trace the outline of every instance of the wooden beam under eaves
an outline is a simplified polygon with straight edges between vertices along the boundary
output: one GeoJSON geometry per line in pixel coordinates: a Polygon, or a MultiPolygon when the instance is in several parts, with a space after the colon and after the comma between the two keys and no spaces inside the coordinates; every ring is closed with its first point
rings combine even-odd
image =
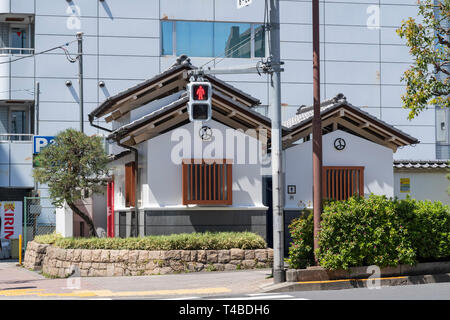
{"type": "Polygon", "coordinates": [[[212,117],[218,121],[223,123],[228,126],[235,129],[240,129],[247,133],[249,135],[256,139],[258,139],[258,128],[250,127],[243,126],[242,124],[214,110],[213,109],[212,116],[212,117]],[[250,131],[246,131],[249,130],[250,128],[250,131]]]}
{"type": "MultiPolygon", "coordinates": [[[[382,128],[374,123],[370,123],[370,129],[379,134],[387,137],[391,137],[393,134],[390,132],[382,128]]],[[[368,120],[364,118],[357,115],[353,113],[347,112],[345,117],[349,117],[353,120],[358,121],[364,123],[368,120]]],[[[402,139],[398,136],[396,137],[397,141],[404,143],[406,146],[410,143],[402,139]]]]}
{"type": "Polygon", "coordinates": [[[190,115],[186,112],[181,115],[178,115],[174,117],[169,120],[163,122],[159,125],[157,125],[153,127],[149,125],[148,127],[146,126],[144,130],[140,130],[138,135],[131,133],[136,144],[137,144],[150,139],[156,136],[160,133],[188,119],[190,115]]]}
{"type": "Polygon", "coordinates": [[[184,80],[179,80],[170,83],[156,90],[150,92],[139,97],[135,95],[118,109],[105,119],[106,122],[110,122],[119,118],[125,115],[129,112],[135,108],[162,96],[173,90],[178,88],[178,89],[184,85],[184,80]]]}
{"type": "MultiPolygon", "coordinates": [[[[261,126],[261,123],[256,121],[255,120],[244,113],[232,108],[233,107],[229,106],[213,97],[213,105],[215,105],[221,107],[220,109],[225,111],[226,112],[227,112],[229,117],[239,117],[241,122],[242,121],[243,121],[249,124],[249,127],[257,128],[257,127],[261,126]]],[[[270,130],[271,129],[270,124],[269,126],[265,126],[265,128],[270,130]]]]}
{"type": "Polygon", "coordinates": [[[230,98],[243,104],[246,106],[251,107],[252,105],[248,102],[233,94],[228,90],[222,88],[217,85],[213,84],[214,86],[214,90],[216,90],[230,98]]]}
{"type": "Polygon", "coordinates": [[[128,146],[132,146],[136,144],[136,142],[134,140],[132,136],[126,136],[126,137],[120,140],[120,144],[122,144],[128,146]]]}
{"type": "MultiPolygon", "coordinates": [[[[303,130],[296,133],[287,135],[288,136],[283,137],[283,148],[288,148],[293,145],[292,144],[300,139],[305,137],[312,133],[312,126],[310,125],[304,129],[303,130]]],[[[329,117],[324,120],[321,121],[322,127],[322,129],[328,125],[336,123],[336,118],[332,117],[329,117]]]]}
{"type": "Polygon", "coordinates": [[[357,126],[342,118],[336,119],[336,121],[341,125],[353,131],[357,134],[369,140],[384,146],[391,149],[395,152],[396,152],[398,146],[393,144],[389,142],[387,142],[377,137],[365,130],[360,128],[357,126]]]}

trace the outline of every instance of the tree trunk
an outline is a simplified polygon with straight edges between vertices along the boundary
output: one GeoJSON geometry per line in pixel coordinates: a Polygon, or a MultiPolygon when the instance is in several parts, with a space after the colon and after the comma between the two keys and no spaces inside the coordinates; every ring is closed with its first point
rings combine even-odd
{"type": "Polygon", "coordinates": [[[67,203],[71,210],[84,220],[89,227],[90,235],[91,236],[98,237],[94,224],[90,216],[81,211],[74,203],[69,203],[70,202],[67,203]]]}

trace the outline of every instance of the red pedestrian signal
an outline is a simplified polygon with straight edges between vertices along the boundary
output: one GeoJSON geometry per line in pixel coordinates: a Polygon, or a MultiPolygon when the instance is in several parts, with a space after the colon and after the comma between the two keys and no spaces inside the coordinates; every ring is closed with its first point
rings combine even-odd
{"type": "Polygon", "coordinates": [[[192,85],[194,101],[195,100],[207,100],[208,98],[208,88],[207,86],[199,85],[192,85]]]}
{"type": "Polygon", "coordinates": [[[187,89],[189,96],[188,108],[189,116],[190,121],[207,121],[211,119],[212,113],[212,87],[210,83],[206,81],[195,81],[187,84],[187,89]]]}

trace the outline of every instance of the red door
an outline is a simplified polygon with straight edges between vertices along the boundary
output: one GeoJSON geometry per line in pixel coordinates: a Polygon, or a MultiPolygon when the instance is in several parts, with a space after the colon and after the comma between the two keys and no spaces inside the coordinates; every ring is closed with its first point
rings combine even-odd
{"type": "Polygon", "coordinates": [[[110,237],[114,237],[114,181],[110,181],[107,185],[107,236],[110,237]]]}

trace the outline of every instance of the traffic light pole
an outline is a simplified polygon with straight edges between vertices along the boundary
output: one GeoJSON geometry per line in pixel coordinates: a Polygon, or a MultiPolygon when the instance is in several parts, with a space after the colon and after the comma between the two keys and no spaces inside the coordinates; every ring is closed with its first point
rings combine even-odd
{"type": "Polygon", "coordinates": [[[271,95],[270,107],[272,114],[271,146],[272,166],[273,211],[273,247],[274,251],[273,264],[273,271],[274,283],[278,283],[285,282],[284,255],[284,207],[283,209],[284,181],[282,171],[282,139],[281,116],[281,82],[280,75],[281,71],[280,54],[280,34],[279,11],[279,0],[270,0],[269,14],[270,20],[270,41],[269,45],[270,47],[271,63],[273,70],[271,74],[270,89],[269,97],[271,95]]]}
{"type": "Polygon", "coordinates": [[[200,69],[190,71],[191,75],[199,76],[209,74],[222,74],[269,73],[271,77],[269,93],[271,97],[270,108],[272,112],[271,129],[272,184],[273,194],[273,247],[274,251],[273,264],[273,273],[274,283],[278,283],[285,282],[286,276],[284,265],[284,204],[283,200],[284,192],[284,179],[282,171],[282,138],[281,115],[281,82],[280,75],[283,70],[280,66],[284,63],[280,61],[280,35],[279,0],[269,0],[269,26],[268,28],[270,41],[269,46],[269,60],[260,66],[253,67],[226,69],[208,69],[204,70],[200,69]]]}

